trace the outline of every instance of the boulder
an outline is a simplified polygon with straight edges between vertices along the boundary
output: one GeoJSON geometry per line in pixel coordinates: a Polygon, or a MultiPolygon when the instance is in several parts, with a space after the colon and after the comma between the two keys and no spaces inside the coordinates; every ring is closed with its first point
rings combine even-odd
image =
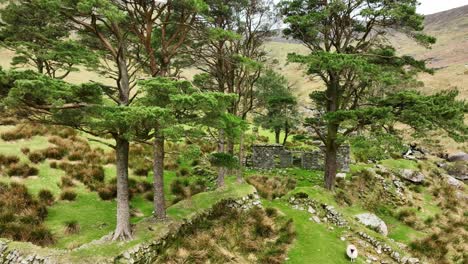
{"type": "Polygon", "coordinates": [[[448,156],[447,160],[451,162],[460,161],[468,161],[468,154],[464,152],[458,152],[460,153],[453,154],[448,156]]]}
{"type": "Polygon", "coordinates": [[[400,171],[400,177],[409,181],[413,183],[421,183],[424,181],[425,177],[425,175],[418,171],[416,171],[409,169],[404,169],[400,171]]]}
{"type": "Polygon", "coordinates": [[[346,177],[346,173],[337,173],[336,176],[336,178],[340,178],[345,179],[346,177]]]}
{"type": "Polygon", "coordinates": [[[389,235],[388,234],[388,230],[387,226],[384,221],[374,214],[370,213],[363,213],[355,216],[358,221],[364,225],[375,230],[381,234],[385,236],[389,235]]]}
{"type": "Polygon", "coordinates": [[[444,168],[447,172],[450,175],[459,180],[465,181],[468,180],[468,162],[466,161],[456,161],[450,163],[444,168]]]}
{"type": "Polygon", "coordinates": [[[461,189],[463,187],[464,183],[462,181],[458,180],[455,178],[449,175],[445,175],[444,177],[447,183],[448,184],[458,189],[461,189]]]}

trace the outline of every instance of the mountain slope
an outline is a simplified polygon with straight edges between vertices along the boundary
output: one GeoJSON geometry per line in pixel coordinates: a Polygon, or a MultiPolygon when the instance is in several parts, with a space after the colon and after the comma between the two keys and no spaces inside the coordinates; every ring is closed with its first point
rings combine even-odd
{"type": "MultiPolygon", "coordinates": [[[[412,55],[419,59],[427,60],[429,67],[436,69],[435,75],[422,74],[418,78],[426,84],[420,90],[429,93],[456,87],[461,91],[461,98],[468,98],[468,5],[465,6],[426,16],[424,32],[437,37],[437,42],[430,50],[417,45],[411,40],[402,34],[396,33],[391,34],[389,38],[398,50],[400,54],[412,55]]],[[[295,87],[295,91],[304,104],[307,99],[307,95],[313,90],[322,87],[320,83],[315,80],[310,80],[296,64],[286,64],[286,58],[287,54],[292,52],[303,53],[308,52],[306,48],[300,44],[295,43],[276,38],[275,40],[267,44],[267,49],[271,56],[279,61],[277,69],[286,76],[295,87]]]]}

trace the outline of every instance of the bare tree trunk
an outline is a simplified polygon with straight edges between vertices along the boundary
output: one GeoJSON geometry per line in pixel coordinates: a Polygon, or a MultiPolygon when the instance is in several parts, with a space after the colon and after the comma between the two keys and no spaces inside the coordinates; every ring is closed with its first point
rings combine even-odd
{"type": "Polygon", "coordinates": [[[113,236],[113,240],[127,240],[132,238],[130,220],[129,196],[128,185],[128,164],[129,146],[129,142],[125,139],[115,136],[116,146],[116,156],[117,178],[117,223],[115,231],[113,236]]]}
{"type": "Polygon", "coordinates": [[[275,142],[276,144],[280,144],[280,134],[281,130],[279,128],[275,128],[274,132],[275,134],[275,142]]]}
{"type": "Polygon", "coordinates": [[[244,132],[241,132],[240,137],[239,148],[239,152],[238,156],[239,160],[239,167],[237,171],[237,182],[239,183],[243,183],[243,176],[244,166],[243,162],[244,158],[244,132]]]}
{"type": "MultiPolygon", "coordinates": [[[[220,166],[218,170],[217,187],[219,188],[223,188],[225,185],[225,168],[221,167],[220,166]]],[[[219,132],[218,153],[223,153],[225,150],[225,140],[224,129],[220,129],[219,132]]]]}
{"type": "Polygon", "coordinates": [[[154,142],[154,158],[153,162],[154,184],[153,182],[154,188],[154,205],[155,211],[154,215],[156,219],[160,220],[164,220],[166,217],[165,199],[164,190],[164,159],[165,155],[164,142],[165,140],[163,135],[156,135],[154,142]]]}

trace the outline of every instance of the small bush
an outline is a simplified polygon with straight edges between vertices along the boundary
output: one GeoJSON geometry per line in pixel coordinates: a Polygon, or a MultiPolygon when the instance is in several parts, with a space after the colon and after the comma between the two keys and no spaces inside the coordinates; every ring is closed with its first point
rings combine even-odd
{"type": "Polygon", "coordinates": [[[65,176],[62,176],[61,179],[61,187],[63,188],[72,187],[76,184],[73,183],[73,179],[69,177],[65,176]]]}
{"type": "Polygon", "coordinates": [[[68,234],[75,234],[79,233],[80,229],[80,225],[79,225],[78,221],[74,220],[71,220],[64,222],[65,228],[65,233],[68,234]]]}
{"type": "Polygon", "coordinates": [[[25,147],[21,148],[21,152],[25,155],[28,155],[31,151],[29,148],[25,147]]]}
{"type": "Polygon", "coordinates": [[[10,165],[7,170],[7,175],[12,176],[17,176],[21,177],[26,178],[30,176],[33,176],[38,174],[38,169],[34,167],[30,167],[30,166],[26,164],[22,164],[16,163],[11,165],[10,165]]]}
{"type": "Polygon", "coordinates": [[[144,198],[148,201],[153,202],[154,198],[154,196],[153,192],[148,192],[144,194],[144,198]]]}
{"type": "Polygon", "coordinates": [[[7,156],[0,154],[0,166],[8,166],[19,162],[21,160],[18,157],[14,156],[7,156]]]}
{"type": "Polygon", "coordinates": [[[43,154],[45,158],[50,159],[60,160],[67,154],[67,150],[64,148],[51,147],[42,151],[42,155],[43,154]]]}
{"type": "Polygon", "coordinates": [[[45,160],[46,158],[41,152],[37,152],[37,151],[35,152],[31,152],[28,154],[28,158],[31,162],[35,163],[39,163],[45,160]]]}
{"type": "Polygon", "coordinates": [[[60,199],[63,200],[69,201],[73,201],[75,200],[77,196],[76,192],[75,192],[71,190],[64,190],[60,195],[60,199]]]}
{"type": "Polygon", "coordinates": [[[105,186],[107,187],[103,187],[99,189],[98,188],[98,193],[99,197],[103,200],[110,200],[114,199],[117,195],[117,191],[115,186],[105,186]]]}
{"type": "Polygon", "coordinates": [[[83,160],[83,153],[79,151],[74,151],[70,153],[67,158],[69,159],[67,160],[74,161],[78,161],[83,160]]]}
{"type": "Polygon", "coordinates": [[[40,201],[44,203],[49,205],[53,203],[55,199],[54,196],[50,190],[43,189],[39,191],[38,196],[40,201]]]}
{"type": "Polygon", "coordinates": [[[187,168],[180,168],[179,171],[180,176],[188,176],[190,173],[189,169],[187,168]]]}
{"type": "Polygon", "coordinates": [[[148,176],[148,174],[151,169],[146,166],[140,166],[134,169],[134,171],[135,175],[140,176],[146,176],[144,177],[148,176]]]}

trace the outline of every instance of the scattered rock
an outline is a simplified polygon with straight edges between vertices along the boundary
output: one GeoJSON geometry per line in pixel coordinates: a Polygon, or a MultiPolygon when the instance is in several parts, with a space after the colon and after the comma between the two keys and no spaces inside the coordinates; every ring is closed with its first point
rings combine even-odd
{"type": "Polygon", "coordinates": [[[346,173],[337,173],[336,176],[336,178],[340,178],[345,179],[346,177],[346,173]]]}
{"type": "Polygon", "coordinates": [[[444,177],[445,177],[447,184],[448,184],[456,188],[461,189],[463,187],[464,183],[462,181],[458,180],[455,178],[449,175],[445,175],[444,177]]]}
{"type": "Polygon", "coordinates": [[[468,161],[468,154],[464,152],[458,152],[460,153],[453,154],[448,156],[447,160],[450,162],[461,161],[468,161]]]}
{"type": "Polygon", "coordinates": [[[375,230],[386,237],[388,234],[388,230],[387,226],[383,220],[378,217],[374,214],[370,213],[364,213],[362,214],[356,215],[356,219],[361,223],[368,227],[369,227],[375,230]]]}
{"type": "Polygon", "coordinates": [[[310,205],[308,208],[308,212],[312,214],[315,214],[316,212],[315,208],[314,210],[310,205]]]}
{"type": "Polygon", "coordinates": [[[413,183],[421,183],[424,181],[425,177],[425,175],[418,171],[416,171],[409,169],[404,169],[400,171],[400,177],[401,177],[413,183]]]}

